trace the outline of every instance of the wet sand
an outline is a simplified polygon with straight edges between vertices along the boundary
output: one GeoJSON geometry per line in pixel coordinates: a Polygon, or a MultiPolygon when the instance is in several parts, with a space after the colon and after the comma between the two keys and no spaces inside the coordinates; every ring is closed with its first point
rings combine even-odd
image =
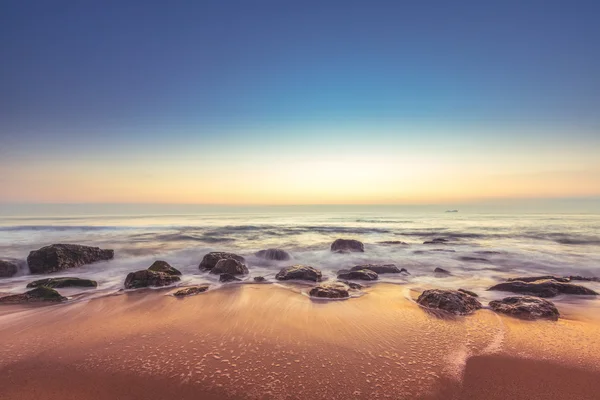
{"type": "Polygon", "coordinates": [[[425,312],[411,301],[412,294],[401,285],[379,284],[368,289],[365,296],[342,301],[314,301],[301,294],[302,287],[284,288],[277,285],[234,285],[183,299],[168,297],[169,290],[146,290],[64,305],[38,307],[0,306],[0,399],[346,399],[351,398],[432,399],[597,399],[600,392],[600,324],[594,319],[574,319],[568,316],[556,322],[527,322],[499,316],[488,310],[481,310],[471,316],[453,319],[441,319],[425,312]]]}

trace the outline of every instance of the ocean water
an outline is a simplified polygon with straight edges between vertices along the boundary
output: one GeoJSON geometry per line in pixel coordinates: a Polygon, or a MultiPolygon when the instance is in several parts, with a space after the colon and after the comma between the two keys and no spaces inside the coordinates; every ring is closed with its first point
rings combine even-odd
{"type": "MultiPolygon", "coordinates": [[[[156,260],[164,260],[183,272],[181,285],[209,283],[219,287],[218,277],[199,270],[198,266],[203,256],[210,251],[230,251],[244,256],[250,271],[248,281],[258,274],[273,282],[276,273],[283,267],[296,264],[310,265],[321,270],[325,278],[335,279],[337,271],[366,263],[393,263],[408,270],[411,275],[381,274],[380,281],[396,283],[408,289],[420,290],[431,287],[471,289],[481,294],[483,301],[504,297],[506,293],[484,291],[490,286],[509,277],[542,274],[600,276],[600,214],[478,213],[461,212],[449,213],[442,210],[399,210],[393,209],[343,210],[295,209],[218,209],[181,214],[150,214],[133,210],[119,215],[84,215],[63,210],[51,216],[0,215],[0,258],[13,258],[23,261],[23,267],[15,277],[0,279],[0,293],[23,293],[26,283],[45,276],[29,274],[25,261],[29,252],[52,243],[76,243],[115,250],[115,259],[57,273],[50,276],[75,276],[97,280],[99,284],[98,289],[61,289],[64,295],[86,298],[120,292],[127,273],[148,267],[156,260]],[[336,254],[330,251],[330,245],[336,238],[351,238],[365,243],[365,253],[336,254]],[[292,255],[291,261],[267,261],[254,256],[255,251],[274,247],[284,249],[292,255]],[[452,271],[451,277],[437,277],[432,271],[437,267],[452,271]],[[446,244],[422,244],[434,238],[448,239],[446,244]],[[407,244],[385,244],[386,241],[401,241],[407,244]]],[[[586,286],[600,291],[600,284],[584,282],[586,286]]]]}

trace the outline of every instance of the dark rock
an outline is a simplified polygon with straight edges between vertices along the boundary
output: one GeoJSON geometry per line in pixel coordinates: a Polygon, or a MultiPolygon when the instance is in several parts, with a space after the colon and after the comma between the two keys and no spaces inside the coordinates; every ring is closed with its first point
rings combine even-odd
{"type": "Polygon", "coordinates": [[[241,256],[232,253],[224,252],[210,252],[204,256],[199,266],[200,269],[205,269],[209,270],[214,268],[218,262],[222,259],[235,259],[241,263],[245,263],[245,259],[241,256]]]}
{"type": "Polygon", "coordinates": [[[177,297],[181,297],[195,295],[206,291],[209,289],[209,285],[200,285],[198,286],[194,286],[181,289],[173,293],[173,296],[177,297]]]}
{"type": "Polygon", "coordinates": [[[261,250],[255,253],[257,257],[269,260],[285,261],[290,259],[290,255],[286,251],[279,249],[273,248],[269,248],[271,249],[261,250]]]}
{"type": "Polygon", "coordinates": [[[404,272],[409,274],[405,268],[399,268],[393,264],[382,264],[378,265],[372,264],[367,264],[363,265],[356,266],[351,268],[350,271],[354,271],[366,269],[378,273],[376,274],[395,273],[400,273],[404,272]]]}
{"type": "Polygon", "coordinates": [[[218,261],[214,268],[213,267],[210,271],[211,274],[224,274],[239,275],[248,274],[248,269],[245,264],[242,263],[236,259],[230,258],[226,259],[222,259],[218,261]]]}
{"type": "Polygon", "coordinates": [[[459,260],[467,262],[475,262],[490,263],[490,261],[488,259],[480,257],[465,256],[461,256],[460,258],[459,256],[459,260]]]}
{"type": "Polygon", "coordinates": [[[499,251],[481,250],[479,251],[474,251],[474,253],[481,254],[492,255],[496,255],[501,254],[503,253],[499,251]]]}
{"type": "Polygon", "coordinates": [[[424,241],[423,244],[446,244],[448,241],[448,239],[442,238],[436,238],[428,241],[424,241]]]}
{"type": "Polygon", "coordinates": [[[310,297],[327,298],[349,298],[349,287],[342,283],[338,282],[328,282],[312,288],[309,293],[310,297]]]}
{"type": "Polygon", "coordinates": [[[266,282],[266,278],[265,278],[262,276],[257,276],[253,278],[254,282],[266,282]]]}
{"type": "Polygon", "coordinates": [[[97,282],[93,280],[77,278],[75,277],[62,277],[58,278],[48,278],[34,281],[27,284],[26,288],[34,288],[43,286],[51,288],[83,287],[97,287],[97,282]]]}
{"type": "Polygon", "coordinates": [[[342,253],[347,252],[364,252],[364,247],[363,243],[357,240],[349,239],[336,239],[331,245],[331,252],[340,252],[342,253]]]}
{"type": "Polygon", "coordinates": [[[416,250],[412,252],[415,254],[424,254],[432,252],[438,252],[455,253],[456,251],[457,250],[449,249],[431,249],[429,250],[416,250]]]}
{"type": "Polygon", "coordinates": [[[417,298],[417,303],[422,306],[429,309],[440,310],[453,314],[460,315],[467,315],[483,307],[481,304],[475,297],[458,291],[433,289],[431,290],[426,290],[417,298]]]}
{"type": "Polygon", "coordinates": [[[480,297],[477,294],[471,291],[464,289],[460,288],[459,290],[458,288],[458,291],[469,295],[475,297],[480,297]]]}
{"type": "Polygon", "coordinates": [[[600,282],[600,277],[592,277],[574,276],[569,276],[568,278],[572,281],[585,281],[600,282]]]}
{"type": "Polygon", "coordinates": [[[539,280],[534,282],[513,281],[501,283],[491,287],[489,290],[498,291],[505,291],[546,298],[553,297],[559,294],[588,295],[599,295],[595,291],[579,285],[569,283],[559,282],[552,280],[539,280]]]}
{"type": "Polygon", "coordinates": [[[380,243],[378,244],[393,245],[408,245],[408,243],[401,241],[382,241],[377,243],[380,243]]]}
{"type": "Polygon", "coordinates": [[[2,297],[0,299],[0,303],[7,304],[25,303],[36,302],[59,302],[67,300],[67,298],[62,296],[54,289],[43,286],[34,289],[22,294],[19,294],[2,297]]]}
{"type": "Polygon", "coordinates": [[[242,280],[236,277],[232,274],[228,273],[221,273],[219,277],[219,281],[223,283],[235,281],[240,281],[242,280]]]}
{"type": "Polygon", "coordinates": [[[556,276],[545,275],[547,276],[522,277],[510,278],[506,280],[510,282],[512,281],[533,282],[543,280],[553,280],[559,282],[564,282],[566,283],[570,281],[570,279],[556,276]]]}
{"type": "Polygon", "coordinates": [[[157,259],[148,269],[148,270],[156,272],[161,272],[166,273],[170,275],[175,275],[179,276],[182,275],[180,271],[173,267],[168,263],[166,261],[158,260],[157,259]]]}
{"type": "Polygon", "coordinates": [[[11,277],[17,273],[19,268],[18,267],[17,263],[11,261],[5,260],[0,260],[0,277],[11,277]]]}
{"type": "Polygon", "coordinates": [[[49,273],[77,267],[95,262],[109,260],[114,257],[114,250],[104,250],[97,247],[93,247],[69,244],[54,244],[31,252],[27,258],[27,263],[32,274],[49,273]]]}
{"type": "Polygon", "coordinates": [[[339,280],[339,281],[347,286],[351,289],[355,290],[359,290],[363,288],[364,286],[358,283],[352,282],[345,280],[339,280]]]}
{"type": "Polygon", "coordinates": [[[359,270],[342,270],[338,272],[337,279],[348,280],[378,280],[378,274],[372,270],[366,269],[361,269],[359,270]]]}
{"type": "Polygon", "coordinates": [[[322,276],[321,271],[309,266],[297,265],[281,269],[277,274],[276,277],[277,280],[307,280],[316,282],[321,280],[322,276]]]}
{"type": "Polygon", "coordinates": [[[448,271],[444,269],[438,267],[434,269],[434,273],[438,274],[447,275],[451,275],[451,272],[448,271]]]}
{"type": "Polygon", "coordinates": [[[560,315],[558,310],[552,302],[540,298],[525,296],[515,296],[513,297],[507,297],[498,301],[491,301],[489,305],[491,309],[497,312],[502,313],[518,318],[530,320],[545,319],[556,321],[560,315]]]}
{"type": "Polygon", "coordinates": [[[180,281],[180,276],[172,275],[166,273],[147,270],[142,270],[134,272],[128,274],[125,281],[124,286],[127,289],[149,287],[158,287],[167,286],[179,281],[180,281]]]}

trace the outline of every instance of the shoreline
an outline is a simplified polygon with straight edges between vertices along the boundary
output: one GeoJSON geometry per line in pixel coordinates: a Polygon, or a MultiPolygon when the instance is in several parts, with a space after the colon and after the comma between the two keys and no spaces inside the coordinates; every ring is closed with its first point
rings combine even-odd
{"type": "Polygon", "coordinates": [[[9,399],[47,398],[56,399],[174,398],[236,399],[241,398],[418,398],[427,399],[496,398],[493,393],[516,389],[511,398],[548,398],[544,393],[561,393],[562,399],[577,393],[577,399],[594,398],[600,388],[600,323],[596,321],[562,319],[557,322],[528,322],[497,315],[485,309],[466,317],[441,319],[431,315],[412,302],[398,285],[380,283],[366,289],[366,295],[342,301],[316,301],[285,288],[267,284],[232,285],[181,299],[168,296],[169,289],[135,291],[67,304],[41,307],[6,306],[0,307],[0,384],[9,399]]]}

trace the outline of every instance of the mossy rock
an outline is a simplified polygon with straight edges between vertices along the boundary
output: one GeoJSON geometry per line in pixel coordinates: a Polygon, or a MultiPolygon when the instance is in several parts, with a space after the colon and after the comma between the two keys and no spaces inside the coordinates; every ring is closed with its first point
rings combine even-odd
{"type": "Polygon", "coordinates": [[[156,260],[148,269],[148,270],[156,272],[161,272],[166,273],[170,275],[181,276],[182,274],[180,271],[170,265],[170,264],[165,261],[160,260],[156,260]]]}
{"type": "Polygon", "coordinates": [[[58,278],[48,278],[34,281],[27,284],[27,288],[34,288],[41,287],[56,288],[79,287],[97,287],[97,282],[93,280],[79,278],[73,277],[62,277],[58,278]]]}

